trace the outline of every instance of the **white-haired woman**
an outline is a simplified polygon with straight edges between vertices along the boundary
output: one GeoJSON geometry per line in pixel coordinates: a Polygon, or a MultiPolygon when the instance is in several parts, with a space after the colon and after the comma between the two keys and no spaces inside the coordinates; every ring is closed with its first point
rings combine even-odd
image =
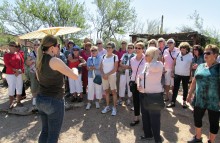
{"type": "Polygon", "coordinates": [[[163,142],[161,141],[160,132],[160,124],[161,110],[162,110],[164,106],[163,97],[163,88],[161,83],[161,79],[163,70],[163,66],[162,62],[158,61],[158,59],[160,51],[155,47],[151,47],[146,50],[145,56],[146,64],[146,65],[144,69],[139,75],[137,81],[137,87],[140,93],[140,100],[141,106],[142,120],[143,124],[144,136],[140,136],[141,141],[142,140],[150,140],[154,138],[155,142],[158,143],[163,142]],[[155,104],[153,104],[148,101],[151,101],[155,104]],[[156,104],[159,106],[151,106],[154,105],[156,104]],[[144,98],[148,98],[147,100],[144,98]]]}

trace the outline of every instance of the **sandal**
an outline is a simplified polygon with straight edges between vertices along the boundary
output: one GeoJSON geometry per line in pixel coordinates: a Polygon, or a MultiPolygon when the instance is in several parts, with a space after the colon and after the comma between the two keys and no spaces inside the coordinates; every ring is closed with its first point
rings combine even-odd
{"type": "Polygon", "coordinates": [[[184,109],[188,107],[186,103],[184,101],[182,106],[184,109]]]}
{"type": "Polygon", "coordinates": [[[18,102],[16,106],[21,107],[25,106],[20,102],[18,102]]]}

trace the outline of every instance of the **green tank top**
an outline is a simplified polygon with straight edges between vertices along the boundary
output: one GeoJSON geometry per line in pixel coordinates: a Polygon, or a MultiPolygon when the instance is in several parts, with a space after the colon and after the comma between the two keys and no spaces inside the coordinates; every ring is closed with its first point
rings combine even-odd
{"type": "Polygon", "coordinates": [[[42,63],[42,67],[40,73],[38,73],[39,83],[39,93],[45,96],[50,96],[56,98],[62,99],[64,95],[64,91],[63,84],[64,83],[63,78],[63,74],[50,68],[49,63],[49,62],[52,57],[50,55],[46,54],[44,55],[43,56],[42,63]]]}

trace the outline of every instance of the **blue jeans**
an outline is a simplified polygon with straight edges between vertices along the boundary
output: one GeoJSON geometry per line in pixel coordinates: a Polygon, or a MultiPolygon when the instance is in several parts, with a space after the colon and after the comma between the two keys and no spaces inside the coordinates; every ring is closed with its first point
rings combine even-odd
{"type": "Polygon", "coordinates": [[[58,99],[51,97],[38,94],[37,98],[36,99],[36,105],[38,110],[41,117],[42,125],[42,129],[38,142],[41,143],[57,143],[63,120],[64,114],[64,100],[62,99],[58,99]]]}

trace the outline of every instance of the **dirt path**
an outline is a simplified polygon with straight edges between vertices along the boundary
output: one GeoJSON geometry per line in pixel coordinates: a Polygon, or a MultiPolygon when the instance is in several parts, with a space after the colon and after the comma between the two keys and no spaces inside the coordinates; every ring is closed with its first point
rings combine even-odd
{"type": "MultiPolygon", "coordinates": [[[[124,106],[118,106],[118,114],[114,117],[110,115],[112,113],[101,114],[101,109],[95,109],[94,104],[91,109],[92,110],[86,111],[84,107],[79,108],[75,108],[72,110],[66,111],[63,125],[59,140],[60,143],[79,143],[83,142],[90,143],[139,143],[138,137],[143,134],[142,127],[142,123],[135,127],[130,127],[129,124],[132,119],[133,115],[133,111],[130,111],[130,107],[124,106]]],[[[40,132],[41,126],[40,119],[38,115],[34,114],[27,116],[20,116],[9,114],[4,113],[0,113],[0,143],[36,143],[40,132]]],[[[166,110],[165,108],[162,112],[161,121],[161,134],[163,137],[165,143],[183,143],[193,136],[194,129],[193,127],[192,108],[188,109],[183,109],[180,104],[177,103],[177,106],[173,109],[166,110]]],[[[6,108],[8,104],[8,100],[6,94],[6,89],[1,87],[0,92],[0,108],[6,108]]],[[[207,114],[204,119],[203,139],[206,143],[208,132],[208,125],[207,114]]],[[[30,93],[28,89],[28,98],[24,102],[25,106],[31,106],[30,97],[30,93]]],[[[218,136],[216,143],[220,143],[220,139],[218,136]]],[[[181,96],[179,96],[177,101],[181,101],[181,96]]]]}

